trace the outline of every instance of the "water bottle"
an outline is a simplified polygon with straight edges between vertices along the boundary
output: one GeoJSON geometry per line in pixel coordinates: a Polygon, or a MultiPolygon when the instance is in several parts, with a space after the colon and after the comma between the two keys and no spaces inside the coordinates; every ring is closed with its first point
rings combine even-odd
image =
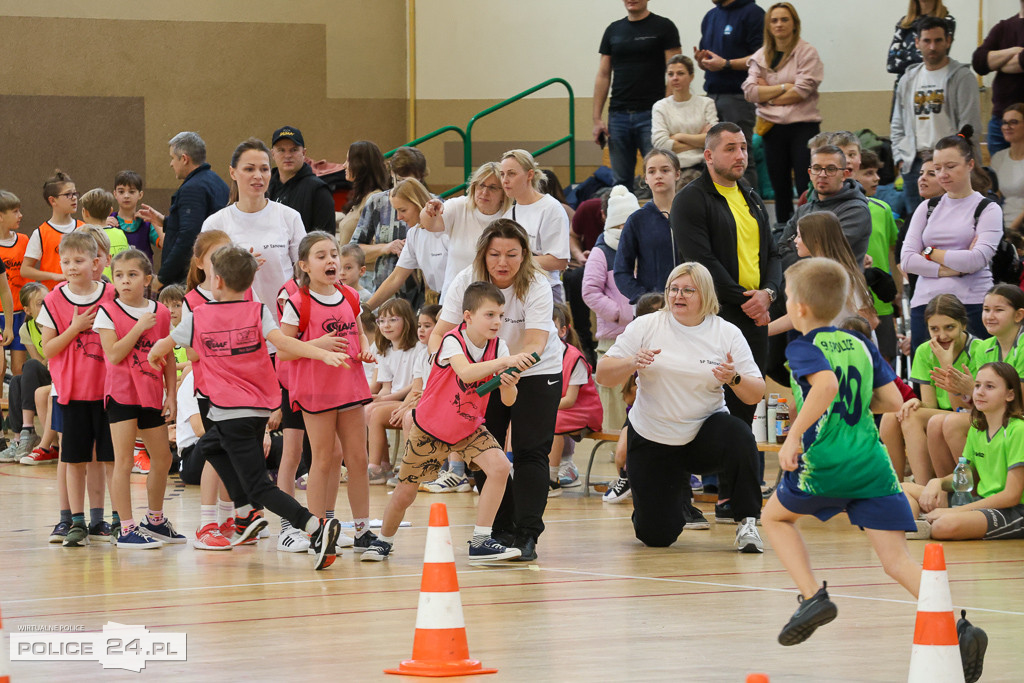
{"type": "Polygon", "coordinates": [[[767,422],[767,406],[766,402],[763,398],[758,404],[756,408],[754,418],[752,424],[752,430],[756,441],[762,443],[768,441],[767,422]]]}
{"type": "Polygon", "coordinates": [[[952,481],[953,491],[951,502],[951,506],[955,507],[967,504],[972,502],[971,490],[973,489],[973,479],[972,472],[967,459],[965,457],[961,457],[953,473],[952,481]]]}
{"type": "Polygon", "coordinates": [[[784,442],[789,432],[790,420],[788,401],[784,398],[780,398],[778,404],[776,411],[776,442],[780,444],[784,442]]]}
{"type": "Polygon", "coordinates": [[[777,410],[779,395],[773,393],[768,396],[766,407],[766,441],[770,443],[774,443],[776,439],[776,434],[777,430],[776,426],[777,410]]]}

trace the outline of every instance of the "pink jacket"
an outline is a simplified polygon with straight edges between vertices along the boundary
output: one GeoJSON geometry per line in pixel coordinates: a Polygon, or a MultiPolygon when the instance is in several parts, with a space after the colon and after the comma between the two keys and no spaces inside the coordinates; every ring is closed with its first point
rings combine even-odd
{"type": "Polygon", "coordinates": [[[776,72],[765,64],[764,48],[759,48],[748,62],[748,75],[743,84],[743,89],[746,100],[757,104],[757,115],[766,120],[778,124],[786,124],[800,122],[820,122],[822,117],[818,108],[818,88],[824,77],[824,67],[816,49],[801,38],[795,47],[789,59],[776,72]],[[758,102],[758,78],[763,78],[769,86],[784,83],[795,83],[795,90],[804,95],[805,99],[795,104],[777,105],[766,102],[758,102]]]}
{"type": "Polygon", "coordinates": [[[597,322],[596,339],[613,339],[623,332],[627,324],[633,320],[633,308],[626,297],[622,295],[615,284],[613,271],[608,263],[603,249],[596,247],[591,251],[584,268],[584,273],[582,285],[582,297],[587,306],[595,311],[597,322]]]}

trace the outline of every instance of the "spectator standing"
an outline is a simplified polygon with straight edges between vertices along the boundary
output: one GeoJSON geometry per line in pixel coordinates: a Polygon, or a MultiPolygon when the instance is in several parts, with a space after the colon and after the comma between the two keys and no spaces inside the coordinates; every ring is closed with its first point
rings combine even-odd
{"type": "Polygon", "coordinates": [[[363,140],[354,142],[349,146],[344,167],[347,179],[352,185],[347,201],[342,210],[344,214],[343,218],[338,222],[337,233],[339,244],[343,246],[349,244],[363,210],[370,196],[390,188],[392,184],[382,153],[375,143],[363,140]]]}
{"type": "Polygon", "coordinates": [[[988,125],[987,144],[991,155],[1009,146],[1000,128],[1002,114],[1009,105],[1024,101],[1024,27],[1024,0],[1022,0],[1020,10],[1016,15],[1000,21],[992,28],[982,43],[972,54],[972,66],[977,73],[983,76],[991,72],[996,72],[992,85],[992,117],[988,125]]]}
{"type": "Polygon", "coordinates": [[[799,194],[807,187],[809,180],[806,169],[811,155],[805,143],[820,131],[821,114],[818,109],[818,88],[824,76],[824,68],[816,49],[800,37],[800,17],[789,2],[780,2],[769,7],[764,26],[764,44],[748,62],[748,75],[742,86],[746,99],[757,104],[758,123],[755,131],[763,137],[769,178],[775,194],[775,214],[778,222],[786,222],[793,214],[792,201],[794,180],[799,194]]]}
{"type": "Polygon", "coordinates": [[[672,56],[681,52],[678,30],[673,22],[648,10],[648,0],[623,0],[628,16],[609,25],[601,39],[599,68],[595,80],[593,107],[593,139],[603,146],[608,140],[612,170],[616,183],[632,189],[637,152],[644,157],[651,149],[652,106],[665,95],[664,73],[665,65],[672,56]],[[611,90],[607,126],[603,119],[603,109],[611,90]]]}
{"type": "Polygon", "coordinates": [[[227,184],[214,172],[206,161],[206,145],[198,133],[185,131],[175,135],[169,142],[170,165],[176,177],[183,182],[171,199],[171,204],[166,216],[143,203],[136,215],[163,229],[164,239],[160,270],[152,285],[154,291],[158,290],[165,284],[185,282],[194,243],[206,219],[228,205],[229,191],[227,184]]]}
{"type": "MultiPolygon", "coordinates": [[[[924,61],[907,69],[897,88],[896,101],[891,120],[891,140],[895,162],[900,165],[903,176],[907,215],[912,215],[922,201],[917,192],[916,180],[920,174],[923,152],[933,149],[940,139],[955,133],[965,125],[971,125],[976,130],[980,130],[980,106],[977,83],[969,67],[948,57],[951,41],[946,21],[935,17],[923,17],[918,22],[917,47],[924,61]]],[[[981,153],[977,148],[975,157],[981,153]]]]}
{"type": "Polygon", "coordinates": [[[703,170],[703,151],[705,134],[719,120],[714,101],[706,97],[693,95],[690,90],[694,73],[693,62],[690,58],[680,54],[670,58],[666,72],[671,95],[655,103],[652,112],[652,142],[654,147],[671,150],[677,154],[684,177],[684,183],[692,179],[703,170]]]}
{"type": "Polygon", "coordinates": [[[916,37],[921,19],[927,16],[937,17],[946,21],[951,41],[955,33],[956,25],[955,19],[949,12],[942,0],[910,0],[907,12],[896,24],[892,41],[888,53],[886,65],[887,71],[895,75],[893,105],[896,105],[895,92],[903,75],[909,66],[922,62],[922,56],[916,44],[916,37]]]}
{"type": "Polygon", "coordinates": [[[318,230],[333,234],[335,230],[335,213],[333,196],[327,184],[316,175],[305,161],[306,149],[301,131],[291,126],[285,126],[273,132],[271,149],[273,160],[276,166],[272,171],[267,196],[273,201],[279,202],[298,211],[307,233],[318,230]]]}
{"type": "MultiPolygon", "coordinates": [[[[719,121],[730,121],[739,125],[747,141],[747,150],[753,149],[753,131],[756,117],[755,106],[744,97],[743,83],[747,75],[747,62],[763,44],[765,12],[754,0],[712,0],[715,6],[702,18],[700,43],[694,54],[698,67],[705,71],[704,86],[707,95],[714,101],[719,121]]],[[[755,164],[748,164],[745,177],[748,184],[757,188],[757,176],[755,164]]]]}
{"type": "Polygon", "coordinates": [[[1011,105],[1004,110],[1001,119],[1001,123],[1004,139],[1009,146],[993,154],[991,158],[991,166],[999,179],[999,190],[1003,197],[1004,228],[1020,231],[1024,218],[1024,104],[1017,103],[1011,105]]]}

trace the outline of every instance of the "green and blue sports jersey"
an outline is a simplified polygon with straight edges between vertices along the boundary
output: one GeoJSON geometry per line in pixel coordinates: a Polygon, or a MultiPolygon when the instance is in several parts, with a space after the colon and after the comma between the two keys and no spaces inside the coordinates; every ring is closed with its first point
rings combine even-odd
{"type": "Polygon", "coordinates": [[[976,341],[971,348],[969,368],[972,375],[976,376],[979,369],[986,363],[1001,361],[1012,365],[1023,378],[1024,376],[1024,342],[1021,333],[1022,329],[1018,333],[1013,345],[1004,358],[1001,348],[996,337],[976,341]]]}
{"type": "MultiPolygon", "coordinates": [[[[918,346],[915,352],[910,372],[911,381],[920,384],[932,385],[930,373],[932,369],[940,367],[940,364],[931,348],[929,341],[918,346]]],[[[972,365],[976,346],[981,341],[968,332],[963,349],[953,363],[953,367],[960,369],[965,365],[974,372],[972,365]]],[[[948,392],[938,387],[934,387],[938,409],[951,410],[952,406],[948,392]]]]}
{"type": "MultiPolygon", "coordinates": [[[[879,268],[887,273],[890,273],[890,251],[897,245],[898,231],[892,211],[888,204],[873,197],[868,199],[872,228],[867,253],[872,258],[873,266],[879,268]]],[[[892,303],[883,302],[872,292],[872,298],[876,312],[879,316],[892,314],[894,309],[892,303]]]]}
{"type": "MultiPolygon", "coordinates": [[[[1013,468],[1024,466],[1024,419],[1011,418],[1006,427],[1001,427],[990,440],[987,433],[979,430],[972,426],[969,430],[963,453],[964,457],[974,466],[978,476],[976,494],[984,499],[1005,490],[1008,471],[1013,468]]],[[[1024,503],[1023,493],[1020,502],[1024,503]]]]}
{"type": "Polygon", "coordinates": [[[799,488],[805,493],[827,497],[872,498],[900,493],[901,488],[887,453],[880,440],[870,407],[874,390],[894,381],[895,374],[874,345],[858,334],[823,326],[789,343],[786,353],[791,374],[791,385],[799,413],[811,388],[807,377],[821,371],[834,371],[839,383],[837,395],[822,417],[803,434],[803,453],[798,474],[799,488]]]}

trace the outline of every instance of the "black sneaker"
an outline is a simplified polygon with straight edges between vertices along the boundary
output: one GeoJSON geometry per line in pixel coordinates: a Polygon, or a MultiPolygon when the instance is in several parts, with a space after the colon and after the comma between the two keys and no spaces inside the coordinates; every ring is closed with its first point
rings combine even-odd
{"type": "Polygon", "coordinates": [[[71,524],[67,522],[59,521],[55,526],[48,539],[49,543],[53,544],[62,543],[68,534],[71,524]]]}
{"type": "Polygon", "coordinates": [[[393,546],[392,544],[376,538],[365,550],[360,558],[361,561],[381,561],[386,560],[389,556],[393,546]]]}
{"type": "Polygon", "coordinates": [[[559,482],[549,480],[548,498],[558,497],[562,495],[562,487],[559,482]]]}
{"type": "Polygon", "coordinates": [[[111,535],[110,526],[106,521],[101,520],[89,526],[89,536],[91,540],[108,541],[109,543],[111,535]]]}
{"type": "Polygon", "coordinates": [[[514,533],[510,532],[492,532],[492,538],[502,546],[511,547],[515,545],[516,538],[514,533]]]}
{"type": "Polygon", "coordinates": [[[735,524],[736,522],[734,518],[730,502],[721,503],[716,503],[714,508],[715,512],[715,522],[722,524],[735,524]]]}
{"type": "Polygon", "coordinates": [[[685,530],[706,530],[710,529],[710,523],[699,509],[691,506],[683,508],[683,514],[685,522],[684,527],[685,530]]]}
{"type": "Polygon", "coordinates": [[[982,673],[984,657],[988,643],[987,634],[981,629],[971,624],[966,618],[966,611],[961,609],[961,617],[957,623],[957,632],[965,682],[972,683],[979,680],[982,673]]]}
{"type": "Polygon", "coordinates": [[[529,536],[521,536],[514,542],[514,547],[520,550],[521,553],[519,557],[512,558],[511,561],[516,562],[524,562],[537,560],[536,545],[536,540],[529,536]]]}
{"type": "Polygon", "coordinates": [[[258,537],[259,532],[263,530],[268,525],[268,521],[264,518],[260,510],[252,509],[245,518],[236,516],[234,520],[235,531],[231,539],[231,546],[255,543],[258,537]]]}
{"type": "Polygon", "coordinates": [[[332,565],[336,558],[336,548],[337,538],[340,531],[340,522],[336,519],[321,519],[319,528],[310,536],[310,543],[316,557],[314,569],[319,570],[324,569],[332,565]]]}
{"type": "Polygon", "coordinates": [[[822,588],[810,599],[804,599],[802,595],[798,596],[799,606],[787,624],[778,635],[778,642],[785,647],[798,644],[810,637],[817,628],[830,622],[837,617],[837,606],[829,600],[827,592],[827,582],[824,582],[822,588]]]}
{"type": "Polygon", "coordinates": [[[362,535],[356,537],[352,546],[355,553],[363,553],[370,548],[371,544],[379,538],[371,531],[368,528],[362,535]]]}

